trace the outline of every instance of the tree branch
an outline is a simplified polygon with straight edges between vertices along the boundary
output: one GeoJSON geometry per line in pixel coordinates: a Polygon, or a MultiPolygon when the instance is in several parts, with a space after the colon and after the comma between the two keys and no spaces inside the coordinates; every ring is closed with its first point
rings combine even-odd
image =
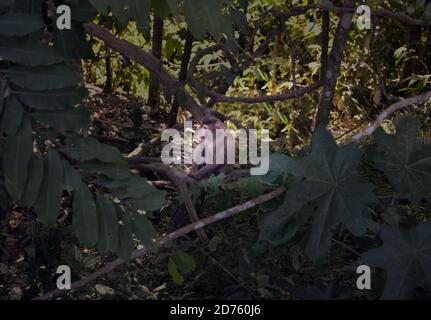
{"type": "MultiPolygon", "coordinates": [[[[188,183],[196,182],[192,178],[181,174],[181,173],[171,167],[161,163],[152,163],[154,164],[131,165],[130,168],[141,169],[145,169],[153,172],[157,172],[165,174],[174,184],[178,189],[179,193],[184,197],[184,203],[191,222],[195,222],[200,219],[198,215],[195,207],[191,198],[187,195],[188,191],[187,184],[188,183]]],[[[206,233],[203,229],[198,229],[197,233],[201,241],[205,244],[208,240],[208,237],[206,233]]]]}
{"type": "MultiPolygon", "coordinates": [[[[327,6],[315,4],[297,7],[296,7],[289,11],[273,11],[274,15],[278,17],[285,18],[289,18],[293,16],[298,15],[305,13],[309,10],[317,9],[339,13],[344,14],[349,13],[353,14],[357,11],[355,8],[344,6],[345,7],[327,6]]],[[[371,9],[371,16],[378,18],[388,18],[393,20],[397,20],[403,23],[416,26],[427,26],[431,25],[430,21],[418,19],[413,18],[403,13],[395,12],[385,9],[371,9]]]]}
{"type": "MultiPolygon", "coordinates": [[[[285,187],[279,187],[273,191],[239,205],[218,213],[209,217],[188,225],[171,233],[154,243],[152,247],[134,251],[132,255],[132,259],[141,258],[158,249],[167,243],[209,225],[228,218],[276,198],[285,192],[285,187]]],[[[122,259],[117,259],[107,264],[95,272],[71,284],[71,290],[76,290],[86,286],[103,276],[111,272],[125,263],[122,259]]],[[[55,289],[39,297],[35,298],[35,300],[49,300],[57,298],[70,292],[70,290],[63,290],[55,289]]]]}
{"type": "Polygon", "coordinates": [[[172,76],[163,66],[162,62],[149,53],[125,40],[118,39],[107,30],[99,26],[92,23],[87,23],[83,25],[88,34],[101,40],[108,46],[115,51],[145,67],[151,74],[158,77],[163,85],[174,91],[177,90],[183,90],[187,100],[187,107],[195,119],[199,121],[204,116],[204,112],[200,106],[195,100],[184,88],[183,84],[172,76]]]}
{"type": "Polygon", "coordinates": [[[298,98],[304,95],[313,91],[322,86],[322,82],[318,80],[318,82],[290,93],[283,94],[277,95],[271,95],[255,97],[235,97],[227,96],[212,92],[208,94],[216,104],[216,102],[232,103],[236,102],[249,104],[260,103],[281,101],[298,98]]]}
{"type": "Polygon", "coordinates": [[[349,143],[357,142],[368,136],[372,135],[379,127],[381,123],[391,115],[396,112],[400,110],[408,107],[415,104],[420,104],[431,100],[431,91],[427,92],[427,93],[402,100],[395,103],[381,113],[379,115],[373,123],[365,130],[355,135],[352,139],[344,144],[351,144],[349,143]]]}

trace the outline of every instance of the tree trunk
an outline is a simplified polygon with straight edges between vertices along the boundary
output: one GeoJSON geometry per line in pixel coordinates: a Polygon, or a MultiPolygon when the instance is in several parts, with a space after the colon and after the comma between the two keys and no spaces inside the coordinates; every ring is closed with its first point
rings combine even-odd
{"type": "MultiPolygon", "coordinates": [[[[187,31],[185,38],[185,45],[183,54],[182,59],[180,72],[179,77],[179,82],[185,83],[187,79],[187,74],[192,50],[193,42],[194,38],[190,31],[187,31]]],[[[169,118],[169,125],[171,126],[175,124],[177,119],[178,111],[180,104],[179,100],[177,96],[175,96],[173,104],[169,118]]]]}
{"type": "MultiPolygon", "coordinates": [[[[161,61],[162,48],[163,34],[163,20],[156,15],[154,15],[153,25],[152,46],[152,55],[161,61]]],[[[151,75],[150,78],[149,94],[148,99],[148,103],[152,108],[153,113],[158,109],[160,101],[160,82],[158,76],[151,75]]]]}
{"type": "MultiPolygon", "coordinates": [[[[328,124],[337,82],[340,72],[341,63],[343,58],[343,53],[352,24],[353,12],[347,12],[342,14],[339,21],[335,35],[332,49],[330,53],[327,68],[325,73],[323,76],[323,83],[324,83],[316,118],[316,127],[321,124],[326,126],[328,124]]],[[[353,8],[355,1],[353,0],[345,0],[345,7],[353,8]]]]}

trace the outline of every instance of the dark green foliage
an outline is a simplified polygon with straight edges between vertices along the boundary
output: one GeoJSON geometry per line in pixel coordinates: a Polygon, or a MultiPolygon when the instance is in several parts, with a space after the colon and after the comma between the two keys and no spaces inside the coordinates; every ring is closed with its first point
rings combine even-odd
{"type": "Polygon", "coordinates": [[[375,135],[375,138],[378,148],[370,148],[367,158],[376,169],[384,172],[396,192],[400,193],[400,197],[406,197],[411,201],[416,203],[420,201],[424,198],[431,200],[431,144],[422,142],[418,137],[419,125],[418,120],[410,116],[399,118],[395,121],[396,135],[387,134],[380,128],[375,135]]]}
{"type": "MultiPolygon", "coordinates": [[[[10,196],[14,202],[35,210],[38,219],[49,227],[56,223],[65,197],[71,197],[72,221],[76,236],[81,244],[88,247],[98,246],[101,251],[111,250],[127,261],[133,249],[132,235],[134,227],[146,246],[150,245],[155,233],[150,221],[138,216],[132,220],[131,213],[137,210],[158,210],[164,203],[165,193],[157,190],[148,184],[146,180],[135,175],[129,170],[127,162],[117,149],[103,144],[92,138],[83,138],[76,134],[89,125],[89,110],[79,105],[89,92],[82,86],[82,75],[73,70],[64,60],[87,58],[92,56],[89,43],[86,39],[82,23],[93,20],[98,11],[91,5],[94,1],[64,2],[72,7],[73,30],[57,30],[55,22],[45,26],[48,21],[43,20],[41,1],[16,0],[0,3],[0,57],[3,63],[0,72],[0,132],[6,136],[6,143],[1,145],[3,152],[0,186],[1,208],[6,209],[10,196]],[[53,45],[49,45],[40,40],[41,29],[53,29],[53,45]],[[58,146],[52,147],[58,133],[67,134],[60,151],[58,146]],[[84,179],[100,180],[101,184],[90,190],[84,179]],[[128,209],[123,208],[113,202],[111,195],[119,198],[128,209]],[[102,186],[103,182],[112,187],[103,186],[103,192],[92,193],[102,186]],[[32,153],[37,147],[37,156],[32,153]],[[39,143],[34,144],[36,136],[39,143]]],[[[132,18],[140,17],[140,23],[146,25],[149,15],[149,2],[131,1],[128,11],[132,18]]],[[[118,13],[125,8],[126,2],[115,1],[112,10],[118,13]]]]}
{"type": "Polygon", "coordinates": [[[406,299],[411,297],[415,288],[423,286],[431,286],[431,222],[419,224],[416,228],[405,230],[393,227],[382,227],[380,234],[383,244],[380,248],[374,249],[366,253],[362,258],[365,263],[384,269],[387,277],[385,289],[382,296],[383,299],[406,299]]]}
{"type": "Polygon", "coordinates": [[[276,244],[281,244],[291,239],[306,222],[312,224],[306,236],[306,253],[315,260],[319,259],[328,255],[333,233],[340,224],[344,225],[354,234],[359,236],[365,233],[366,228],[362,213],[365,208],[375,202],[372,185],[360,176],[357,168],[363,153],[355,146],[338,147],[330,134],[322,128],[318,128],[313,138],[312,151],[308,156],[300,158],[285,158],[285,166],[292,177],[292,181],[288,187],[283,205],[276,211],[265,216],[261,223],[261,230],[260,239],[269,241],[276,244]]]}

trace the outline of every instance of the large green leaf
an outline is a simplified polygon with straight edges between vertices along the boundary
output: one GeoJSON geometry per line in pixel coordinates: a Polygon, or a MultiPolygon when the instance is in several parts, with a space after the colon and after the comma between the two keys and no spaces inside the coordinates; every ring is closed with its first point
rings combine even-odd
{"type": "Polygon", "coordinates": [[[0,38],[0,59],[12,61],[18,63],[25,65],[31,66],[50,65],[58,63],[64,60],[61,56],[56,53],[54,49],[46,45],[39,42],[32,42],[15,39],[10,39],[0,38]]]}
{"type": "Polygon", "coordinates": [[[143,31],[148,31],[149,27],[148,22],[149,21],[150,5],[151,5],[149,0],[145,1],[137,0],[128,0],[127,3],[127,9],[131,18],[136,21],[138,27],[143,31]]]}
{"type": "Polygon", "coordinates": [[[4,109],[1,121],[0,132],[4,133],[8,135],[15,135],[17,132],[22,122],[24,116],[24,112],[22,107],[18,100],[13,97],[8,97],[4,103],[4,109]]]}
{"type": "Polygon", "coordinates": [[[7,11],[5,12],[24,13],[34,15],[42,16],[42,1],[44,0],[3,0],[0,2],[1,6],[7,6],[7,11]]]}
{"type": "Polygon", "coordinates": [[[97,139],[89,137],[85,138],[77,137],[73,137],[70,142],[71,146],[63,148],[63,151],[73,158],[81,161],[96,160],[108,163],[126,162],[122,154],[116,148],[99,142],[97,139]]]}
{"type": "Polygon", "coordinates": [[[88,91],[83,87],[71,87],[57,90],[37,91],[32,91],[21,89],[14,89],[12,92],[20,101],[29,107],[34,109],[41,110],[61,110],[74,107],[78,104],[88,95],[88,91]]]}
{"type": "Polygon", "coordinates": [[[28,119],[23,122],[23,126],[15,136],[9,137],[5,149],[5,153],[3,157],[3,165],[6,189],[11,197],[16,201],[20,200],[27,181],[28,167],[32,153],[32,146],[33,142],[32,135],[32,127],[30,122],[28,119]]]}
{"type": "Polygon", "coordinates": [[[43,180],[44,172],[44,165],[43,161],[35,157],[32,157],[28,169],[28,177],[26,186],[23,193],[21,201],[23,205],[29,208],[33,206],[37,199],[40,192],[40,188],[43,180]]]}
{"type": "Polygon", "coordinates": [[[216,39],[223,33],[230,37],[232,36],[232,20],[230,16],[226,15],[222,15],[221,10],[225,1],[221,0],[208,0],[204,1],[198,0],[184,0],[184,8],[188,27],[195,37],[200,40],[204,40],[206,32],[207,32],[216,39]]]}
{"type": "Polygon", "coordinates": [[[72,20],[74,20],[80,22],[85,22],[92,21],[97,14],[97,10],[91,5],[89,0],[78,0],[80,1],[75,1],[75,3],[70,3],[70,7],[72,12],[73,12],[72,16],[72,20]]]}
{"type": "Polygon", "coordinates": [[[79,25],[73,25],[71,30],[66,29],[62,30],[55,28],[54,33],[54,38],[55,48],[59,54],[68,60],[73,59],[81,60],[81,58],[86,59],[91,59],[94,55],[90,43],[86,39],[86,35],[83,26],[79,25]]]}
{"type": "Polygon", "coordinates": [[[403,299],[411,297],[414,289],[418,287],[431,285],[431,222],[420,224],[414,228],[406,230],[401,230],[396,227],[383,226],[380,232],[380,236],[383,241],[383,246],[372,250],[363,255],[363,263],[385,269],[387,273],[386,285],[382,297],[384,299],[403,299]]]}
{"type": "Polygon", "coordinates": [[[96,206],[92,195],[90,191],[87,186],[82,182],[81,185],[74,193],[73,198],[73,212],[72,221],[76,236],[79,241],[85,246],[92,247],[96,245],[98,240],[99,225],[98,220],[98,216],[96,206]]]}
{"type": "Polygon", "coordinates": [[[21,13],[13,13],[6,15],[0,16],[0,35],[7,36],[20,36],[35,32],[43,28],[43,23],[41,15],[32,15],[21,13]]]}
{"type": "Polygon", "coordinates": [[[132,225],[129,217],[127,213],[120,207],[117,204],[115,207],[117,214],[117,218],[120,222],[119,225],[119,238],[117,254],[119,257],[125,261],[128,261],[131,257],[134,248],[133,243],[132,225]]]}
{"type": "Polygon", "coordinates": [[[396,192],[414,202],[418,202],[424,198],[431,200],[431,143],[424,144],[417,138],[419,129],[419,123],[415,118],[408,116],[407,117],[397,118],[395,122],[396,130],[397,131],[395,135],[386,134],[382,129],[378,130],[374,136],[379,148],[375,149],[370,148],[367,154],[367,158],[373,165],[377,169],[384,172],[396,192]]]}
{"type": "Polygon", "coordinates": [[[91,4],[102,14],[106,15],[109,10],[111,11],[113,16],[116,18],[120,25],[122,27],[126,26],[129,19],[132,19],[136,21],[137,25],[141,30],[146,31],[148,30],[148,22],[149,18],[150,6],[151,2],[148,0],[144,1],[140,0],[110,0],[106,1],[102,0],[90,0],[91,4]]]}
{"type": "Polygon", "coordinates": [[[171,12],[171,9],[166,0],[151,0],[151,7],[153,8],[156,15],[163,19],[169,16],[171,12]]]}
{"type": "Polygon", "coordinates": [[[286,193],[283,206],[278,210],[265,216],[260,225],[261,233],[260,240],[268,240],[276,244],[280,244],[291,239],[305,223],[310,223],[311,227],[306,237],[306,253],[315,260],[328,256],[329,248],[333,233],[340,224],[344,224],[352,233],[359,236],[365,234],[366,228],[362,213],[367,206],[375,202],[372,185],[367,182],[359,173],[357,168],[363,153],[354,145],[338,147],[331,135],[321,127],[316,130],[313,139],[311,153],[305,157],[290,159],[288,164],[289,172],[294,176],[286,193]]]}
{"type": "Polygon", "coordinates": [[[37,201],[36,202],[35,207],[37,210],[38,219],[46,225],[51,225],[55,223],[60,209],[61,199],[63,188],[63,164],[57,152],[49,150],[44,160],[44,177],[37,201]]]}
{"type": "Polygon", "coordinates": [[[50,127],[58,130],[62,132],[76,132],[81,129],[86,128],[89,124],[89,112],[87,108],[83,107],[74,108],[65,110],[60,112],[48,111],[42,111],[36,112],[31,114],[32,117],[41,123],[50,127]]]}
{"type": "Polygon", "coordinates": [[[150,185],[145,178],[143,178],[131,173],[127,179],[101,182],[102,185],[110,189],[113,195],[124,201],[136,210],[154,211],[160,209],[165,202],[166,192],[157,189],[150,185]]]}
{"type": "Polygon", "coordinates": [[[96,202],[98,214],[99,227],[98,231],[99,235],[98,243],[98,247],[101,251],[105,251],[109,250],[113,252],[117,252],[119,243],[119,225],[115,208],[113,203],[104,196],[97,194],[96,198],[96,202]]]}
{"type": "Polygon", "coordinates": [[[89,173],[102,174],[112,179],[116,180],[116,179],[120,180],[127,179],[130,175],[130,170],[126,161],[108,163],[95,160],[85,161],[80,163],[79,167],[84,171],[89,173]]]}
{"type": "Polygon", "coordinates": [[[69,192],[76,190],[78,190],[82,185],[82,180],[80,176],[75,169],[69,164],[65,162],[64,164],[63,177],[64,189],[69,192]]]}
{"type": "Polygon", "coordinates": [[[154,188],[154,189],[144,195],[140,197],[126,199],[126,201],[133,209],[138,210],[153,211],[158,210],[164,205],[165,201],[166,192],[154,188]]]}
{"type": "Polygon", "coordinates": [[[145,215],[139,214],[135,214],[133,217],[132,221],[133,233],[137,236],[144,246],[148,248],[152,246],[154,243],[155,235],[156,237],[156,232],[152,224],[145,215]]]}
{"type": "Polygon", "coordinates": [[[63,88],[77,86],[81,80],[79,76],[73,72],[66,65],[59,65],[34,67],[14,66],[6,70],[1,70],[1,72],[5,73],[10,81],[23,88],[37,91],[61,89],[63,88]]]}

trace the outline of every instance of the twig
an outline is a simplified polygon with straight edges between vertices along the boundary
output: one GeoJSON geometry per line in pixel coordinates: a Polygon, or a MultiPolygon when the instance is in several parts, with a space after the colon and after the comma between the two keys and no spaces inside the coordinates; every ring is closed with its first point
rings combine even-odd
{"type": "Polygon", "coordinates": [[[332,239],[334,243],[335,243],[341,247],[345,248],[346,249],[359,257],[361,257],[361,254],[360,254],[355,250],[342,242],[333,238],[334,239],[332,239]]]}
{"type": "Polygon", "coordinates": [[[272,102],[281,101],[298,98],[313,91],[322,86],[322,82],[318,80],[318,82],[290,93],[283,94],[277,95],[271,95],[255,97],[235,97],[227,96],[215,93],[210,93],[209,96],[216,102],[235,103],[235,102],[251,104],[258,103],[272,102]]]}
{"type": "MultiPolygon", "coordinates": [[[[160,163],[151,163],[153,164],[130,165],[131,168],[140,169],[145,169],[153,172],[157,172],[165,174],[173,183],[178,189],[179,193],[185,197],[184,203],[186,207],[187,212],[191,221],[194,222],[198,221],[200,219],[198,215],[195,207],[191,198],[188,194],[187,183],[195,182],[192,178],[184,175],[179,172],[173,168],[164,164],[160,163]]],[[[197,233],[201,241],[204,243],[208,242],[208,237],[206,233],[203,229],[198,229],[197,233]]]]}
{"type": "Polygon", "coordinates": [[[431,91],[427,92],[427,93],[409,98],[404,100],[399,101],[395,103],[386,109],[381,113],[379,115],[373,123],[366,129],[357,134],[350,140],[343,144],[348,144],[353,142],[357,142],[368,136],[372,135],[379,127],[382,122],[395,112],[408,107],[415,104],[420,104],[426,102],[431,99],[431,91]]]}
{"type": "Polygon", "coordinates": [[[219,261],[209,254],[200,246],[193,241],[186,235],[184,235],[185,238],[192,242],[193,245],[208,258],[210,259],[218,266],[231,278],[235,281],[242,287],[250,293],[255,299],[259,299],[253,292],[250,288],[246,286],[229,270],[219,262],[219,261]]]}
{"type": "MultiPolygon", "coordinates": [[[[403,13],[394,12],[386,9],[371,9],[371,16],[379,18],[388,18],[393,20],[397,20],[406,24],[417,26],[428,26],[431,24],[428,20],[415,19],[403,13]]],[[[296,11],[296,13],[291,11],[283,12],[285,11],[277,11],[273,13],[277,16],[284,18],[288,18],[294,15],[302,14],[309,10],[318,9],[330,11],[343,14],[348,13],[354,14],[357,10],[355,8],[330,6],[327,6],[315,4],[313,5],[308,5],[294,8],[296,11]]]]}
{"type": "MultiPolygon", "coordinates": [[[[190,224],[171,233],[154,243],[152,247],[134,251],[132,255],[132,259],[141,258],[158,249],[167,243],[178,238],[209,225],[228,218],[266,202],[267,202],[283,194],[285,191],[285,187],[279,187],[273,191],[239,205],[206,218],[194,223],[190,224]]],[[[107,264],[95,272],[71,284],[71,290],[75,290],[86,286],[101,277],[111,272],[126,262],[121,259],[117,259],[107,264]]],[[[35,299],[36,300],[49,300],[66,294],[70,292],[70,290],[63,290],[55,289],[35,299]]]]}

